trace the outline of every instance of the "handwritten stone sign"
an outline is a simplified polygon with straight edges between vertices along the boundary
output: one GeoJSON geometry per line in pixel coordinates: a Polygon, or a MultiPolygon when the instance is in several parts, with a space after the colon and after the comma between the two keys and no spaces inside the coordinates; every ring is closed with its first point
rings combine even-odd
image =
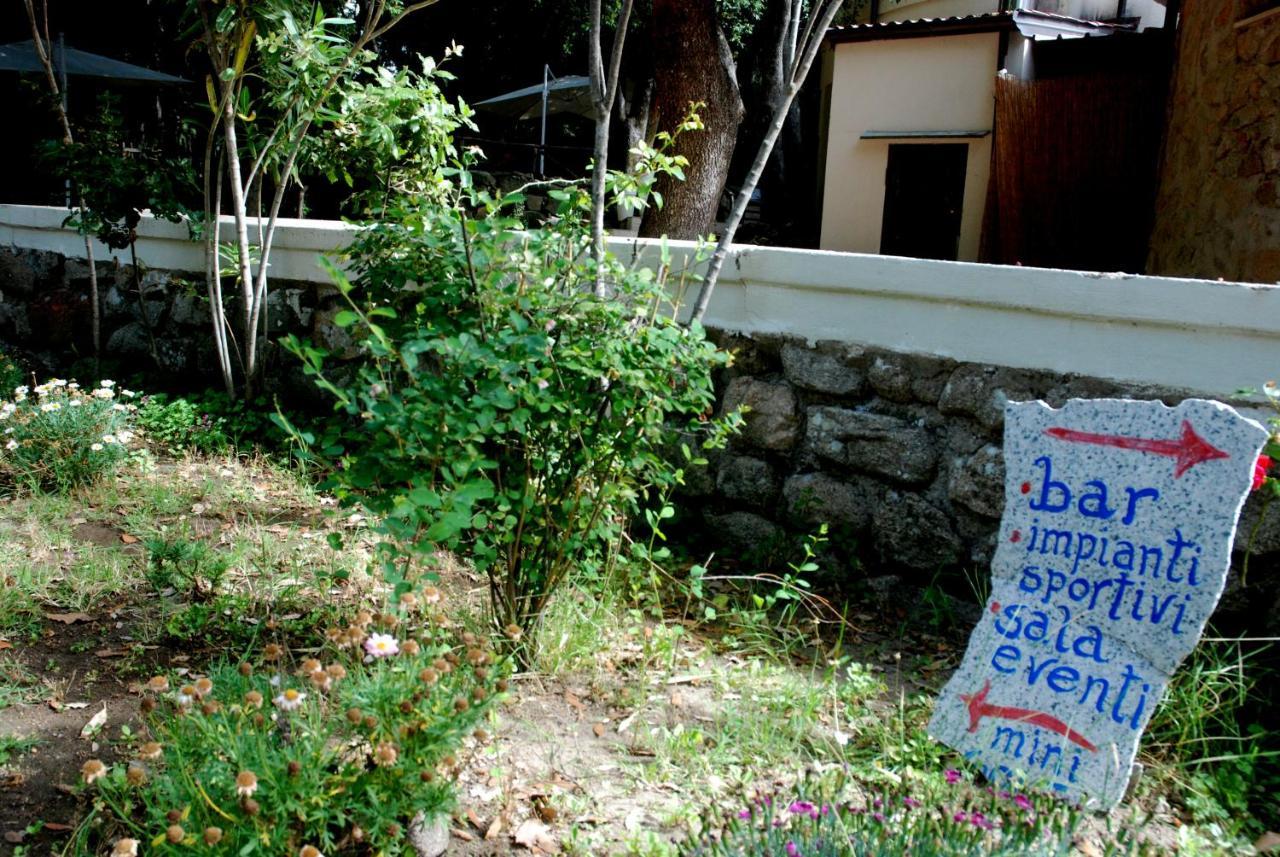
{"type": "Polygon", "coordinates": [[[1214,401],[1189,400],[1172,409],[1158,402],[1074,399],[1058,411],[1039,401],[1007,405],[1005,426],[1006,500],[993,566],[991,596],[959,669],[943,690],[930,725],[931,734],[983,767],[990,778],[1039,785],[1072,801],[1110,808],[1124,796],[1140,737],[1174,670],[1195,646],[1224,588],[1238,516],[1251,484],[1254,463],[1268,435],[1261,425],[1214,401]]]}

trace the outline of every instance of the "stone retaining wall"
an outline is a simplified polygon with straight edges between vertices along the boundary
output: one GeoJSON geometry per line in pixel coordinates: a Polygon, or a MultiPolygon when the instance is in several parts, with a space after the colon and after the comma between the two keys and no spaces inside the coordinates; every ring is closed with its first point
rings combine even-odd
{"type": "MultiPolygon", "coordinates": [[[[143,269],[140,276],[141,300],[130,266],[109,261],[97,263],[100,299],[104,370],[124,377],[139,371],[188,388],[221,385],[210,332],[210,320],[203,276],[143,269]]],[[[68,373],[93,356],[89,268],[82,259],[68,259],[55,252],[0,247],[0,341],[40,373],[68,373]]],[[[263,351],[268,389],[297,392],[311,389],[303,380],[297,361],[274,346],[274,340],[286,334],[312,337],[331,350],[342,352],[353,345],[345,332],[330,323],[340,308],[337,290],[318,282],[274,281],[266,306],[269,340],[263,351]]]]}
{"type": "MultiPolygon", "coordinates": [[[[716,334],[721,345],[735,354],[734,364],[722,377],[721,412],[746,405],[745,430],[703,471],[690,478],[686,494],[699,505],[706,526],[700,530],[741,557],[782,559],[800,537],[825,522],[832,528],[828,563],[847,575],[858,559],[864,567],[854,576],[872,578],[893,572],[918,585],[928,584],[937,571],[967,566],[980,571],[990,562],[1004,499],[1004,471],[1001,447],[1005,402],[1040,398],[1057,407],[1070,398],[1125,397],[1162,400],[1175,405],[1187,392],[1047,372],[1006,368],[827,342],[811,346],[791,337],[716,334]]],[[[1229,593],[1240,608],[1274,613],[1274,584],[1280,551],[1280,510],[1271,510],[1255,534],[1248,593],[1236,586],[1229,593]]],[[[1262,495],[1255,494],[1246,505],[1237,540],[1236,566],[1260,516],[1262,495]]]]}
{"type": "MultiPolygon", "coordinates": [[[[735,353],[735,363],[718,379],[722,409],[747,405],[746,430],[706,468],[689,475],[682,506],[698,520],[697,543],[719,542],[741,557],[791,559],[798,539],[825,522],[832,528],[825,563],[845,581],[896,574],[917,585],[929,584],[936,572],[967,567],[983,573],[990,559],[1003,502],[1002,421],[1005,401],[1041,398],[1056,406],[1073,397],[1134,397],[1175,403],[1190,394],[1169,388],[829,342],[814,344],[784,334],[712,332],[719,344],[735,353]]],[[[111,262],[98,263],[106,366],[119,377],[159,371],[186,388],[220,384],[210,342],[206,300],[200,276],[146,269],[141,307],[129,267],[111,262]],[[158,361],[152,361],[148,323],[156,338],[158,361]]],[[[87,264],[57,252],[0,246],[0,342],[30,359],[41,372],[67,373],[92,354],[87,264]]],[[[331,321],[340,308],[336,291],[321,277],[307,273],[308,279],[274,281],[267,311],[272,338],[288,333],[311,338],[334,353],[354,356],[351,339],[331,321]]],[[[1280,503],[1276,506],[1255,532],[1248,590],[1233,582],[1224,601],[1224,611],[1244,618],[1240,626],[1261,627],[1249,616],[1280,617],[1275,591],[1280,584],[1280,503]]],[[[304,398],[313,390],[293,358],[268,345],[264,354],[269,388],[304,398]]],[[[1259,519],[1260,495],[1247,503],[1237,540],[1237,565],[1259,519]]],[[[1198,343],[1213,332],[1188,332],[1198,343]]]]}

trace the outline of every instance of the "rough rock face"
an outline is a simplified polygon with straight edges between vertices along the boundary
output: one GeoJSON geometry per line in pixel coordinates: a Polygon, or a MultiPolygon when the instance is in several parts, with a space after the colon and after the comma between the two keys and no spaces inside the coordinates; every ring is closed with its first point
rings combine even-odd
{"type": "Polygon", "coordinates": [[[922,571],[931,571],[956,562],[961,556],[962,545],[944,512],[919,495],[889,491],[881,504],[877,506],[873,519],[875,544],[881,555],[905,566],[922,571]]]}
{"type": "Polygon", "coordinates": [[[929,480],[935,468],[937,455],[932,436],[923,428],[895,417],[834,407],[816,407],[808,410],[804,449],[816,458],[860,472],[879,476],[905,484],[918,484],[929,480]]]}
{"type": "MultiPolygon", "coordinates": [[[[848,358],[794,344],[787,344],[782,347],[781,358],[785,378],[797,388],[814,392],[841,395],[857,394],[865,382],[864,373],[847,362],[848,358]]],[[[847,355],[856,358],[861,350],[846,350],[847,355]]]]}
{"type": "Polygon", "coordinates": [[[1280,144],[1280,17],[1274,15],[1237,26],[1237,17],[1246,14],[1245,3],[1198,1],[1182,4],[1168,128],[1148,264],[1149,273],[1271,283],[1280,281],[1280,144]]]}
{"type": "MultiPolygon", "coordinates": [[[[109,370],[113,360],[134,370],[144,368],[179,378],[183,384],[221,384],[210,343],[208,305],[200,275],[151,269],[140,276],[141,295],[130,267],[108,260],[97,264],[104,361],[109,370]],[[194,382],[192,372],[203,379],[194,382]]],[[[0,342],[28,358],[42,372],[65,373],[78,360],[93,353],[89,266],[86,262],[43,251],[0,248],[0,342]]],[[[270,340],[289,334],[312,338],[349,360],[357,353],[348,332],[331,324],[338,309],[338,295],[327,285],[281,281],[272,284],[265,311],[270,340]]],[[[261,344],[263,355],[272,355],[263,378],[277,390],[306,395],[312,385],[295,385],[285,357],[269,341],[261,344]]]]}
{"type": "MultiPolygon", "coordinates": [[[[1147,397],[1176,404],[1189,396],[1183,391],[1134,386],[1108,380],[958,362],[947,359],[822,343],[814,345],[770,335],[715,334],[735,355],[735,365],[723,382],[723,409],[748,404],[747,429],[702,473],[690,473],[683,496],[686,507],[701,511],[706,526],[696,530],[699,540],[717,540],[741,554],[791,540],[791,557],[799,540],[823,523],[830,525],[827,566],[847,575],[855,557],[869,579],[895,572],[905,585],[926,584],[937,569],[961,566],[980,569],[991,561],[1004,500],[1003,422],[1005,401],[1043,399],[1058,407],[1071,398],[1147,397]]],[[[1266,582],[1280,555],[1280,503],[1257,528],[1246,589],[1229,590],[1223,604],[1275,603],[1280,597],[1266,582]]],[[[1242,515],[1235,564],[1238,568],[1261,509],[1261,495],[1251,496],[1242,515]]]]}
{"type": "Polygon", "coordinates": [[[729,412],[741,406],[748,408],[741,438],[748,443],[763,450],[786,451],[793,447],[799,434],[799,419],[794,390],[784,382],[759,380],[751,377],[739,377],[730,382],[724,396],[723,412],[729,412]]]}

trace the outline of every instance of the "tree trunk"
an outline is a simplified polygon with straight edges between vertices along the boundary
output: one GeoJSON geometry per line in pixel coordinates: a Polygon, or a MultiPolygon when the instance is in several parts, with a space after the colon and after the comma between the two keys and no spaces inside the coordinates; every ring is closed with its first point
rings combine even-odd
{"type": "MultiPolygon", "coordinates": [[[[775,0],[768,8],[756,36],[760,40],[758,53],[759,107],[749,119],[751,132],[746,138],[753,152],[766,135],[775,116],[787,99],[791,71],[797,48],[795,41],[801,11],[795,7],[801,0],[775,0]]],[[[792,102],[781,134],[761,178],[762,214],[769,224],[781,233],[786,233],[797,218],[797,208],[811,203],[797,188],[801,184],[792,179],[790,167],[803,161],[803,145],[800,108],[798,102],[792,102]]]]}
{"type": "Polygon", "coordinates": [[[744,112],[731,51],[718,23],[713,0],[653,0],[652,27],[655,88],[652,113],[655,131],[671,131],[683,120],[694,102],[706,104],[698,111],[706,130],[680,135],[674,152],[688,159],[685,182],[664,175],[655,187],[665,201],[661,209],[649,208],[639,234],[650,237],[694,238],[712,230],[744,112]]]}

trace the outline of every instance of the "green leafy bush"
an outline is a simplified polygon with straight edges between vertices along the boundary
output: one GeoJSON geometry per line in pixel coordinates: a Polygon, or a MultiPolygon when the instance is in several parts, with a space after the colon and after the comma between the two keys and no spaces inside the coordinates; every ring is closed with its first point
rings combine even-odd
{"type": "Polygon", "coordinates": [[[134,436],[129,427],[134,406],[127,403],[135,394],[124,390],[117,398],[114,382],[104,381],[93,391],[86,391],[74,382],[54,378],[31,389],[21,385],[15,388],[12,399],[0,406],[0,484],[63,493],[111,474],[128,455],[128,446],[134,436]]]}
{"type": "Polygon", "coordinates": [[[172,398],[162,394],[147,395],[140,400],[136,417],[137,424],[147,438],[171,453],[193,452],[212,453],[255,447],[273,451],[284,447],[289,440],[288,435],[276,426],[271,417],[275,407],[266,398],[232,399],[222,391],[210,391],[172,398]]]}
{"type": "Polygon", "coordinates": [[[0,390],[7,391],[13,390],[24,383],[27,377],[25,370],[11,356],[0,353],[0,390]]]}
{"type": "Polygon", "coordinates": [[[81,853],[131,853],[141,845],[148,853],[309,854],[347,850],[386,854],[413,853],[405,830],[417,817],[431,820],[453,808],[452,779],[457,763],[453,755],[469,736],[480,742],[488,738],[478,726],[506,685],[505,668],[469,633],[458,639],[443,629],[436,590],[427,587],[420,597],[406,593],[394,614],[359,614],[350,626],[331,629],[327,648],[299,664],[286,665],[287,653],[276,643],[264,647],[258,665],[219,663],[203,677],[185,676],[179,685],[162,676],[151,679],[143,705],[145,726],[129,759],[109,766],[96,759],[85,764],[81,775],[94,794],[93,815],[82,826],[70,850],[81,853]]]}
{"type": "MultiPolygon", "coordinates": [[[[317,445],[340,461],[332,485],[345,501],[361,503],[382,520],[393,557],[465,545],[476,566],[488,575],[495,621],[526,659],[542,608],[571,570],[606,566],[627,518],[653,488],[675,484],[682,472],[660,453],[674,429],[707,417],[713,405],[712,371],[726,361],[698,328],[677,323],[665,275],[607,258],[600,265],[608,296],[592,293],[598,267],[588,254],[587,193],[576,186],[551,191],[557,214],[544,228],[527,232],[514,212],[524,205],[519,193],[498,200],[470,189],[469,175],[460,173],[452,205],[429,204],[405,208],[394,217],[361,233],[348,252],[353,280],[334,270],[335,281],[352,306],[335,320],[358,335],[366,356],[347,381],[326,374],[325,353],[296,339],[287,344],[355,426],[317,445]]],[[[394,584],[404,573],[390,560],[386,570],[394,584]]]]}

